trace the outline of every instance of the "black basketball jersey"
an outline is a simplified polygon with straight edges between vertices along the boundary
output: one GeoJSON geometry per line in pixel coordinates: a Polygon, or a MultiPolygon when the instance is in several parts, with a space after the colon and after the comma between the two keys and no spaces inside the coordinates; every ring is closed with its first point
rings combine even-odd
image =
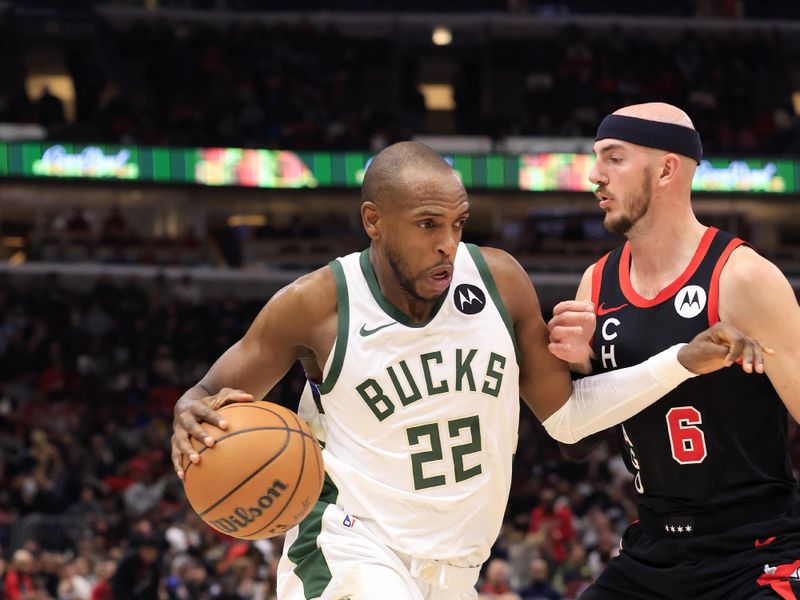
{"type": "MultiPolygon", "coordinates": [[[[624,456],[642,504],[659,514],[685,514],[787,492],[795,487],[787,451],[787,411],[766,375],[745,374],[738,364],[715,373],[690,379],[619,427],[624,456]]],[[[742,241],[714,228],[708,229],[685,272],[650,301],[637,294],[630,283],[630,244],[610,252],[593,266],[592,295],[598,322],[592,344],[597,359],[593,363],[594,373],[632,366],[677,343],[689,342],[694,336],[718,321],[719,276],[730,254],[742,241]]]]}

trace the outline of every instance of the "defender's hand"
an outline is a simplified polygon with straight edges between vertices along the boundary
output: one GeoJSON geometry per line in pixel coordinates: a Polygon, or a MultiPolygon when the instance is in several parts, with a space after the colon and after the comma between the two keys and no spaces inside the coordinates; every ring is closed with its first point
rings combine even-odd
{"type": "Polygon", "coordinates": [[[548,325],[550,336],[550,342],[548,348],[553,355],[569,363],[580,363],[587,362],[593,354],[589,345],[596,326],[596,320],[593,303],[589,302],[571,300],[558,303],[553,310],[553,316],[548,325]]]}
{"type": "Polygon", "coordinates": [[[728,323],[718,322],[710,328],[700,333],[688,344],[681,349],[678,354],[678,360],[687,369],[698,374],[706,374],[731,365],[741,359],[743,370],[748,373],[764,373],[765,356],[774,355],[774,350],[763,345],[758,341],[747,336],[728,323]]]}
{"type": "Polygon", "coordinates": [[[173,466],[179,478],[184,479],[183,457],[185,456],[193,463],[200,462],[200,456],[194,449],[191,442],[192,437],[202,442],[208,447],[213,447],[215,440],[199,423],[207,422],[223,430],[227,429],[228,424],[216,411],[226,405],[236,402],[249,402],[254,400],[253,396],[241,390],[223,388],[217,394],[203,398],[192,400],[188,404],[184,404],[179,413],[177,404],[173,424],[173,435],[171,441],[172,451],[171,455],[173,466]]]}

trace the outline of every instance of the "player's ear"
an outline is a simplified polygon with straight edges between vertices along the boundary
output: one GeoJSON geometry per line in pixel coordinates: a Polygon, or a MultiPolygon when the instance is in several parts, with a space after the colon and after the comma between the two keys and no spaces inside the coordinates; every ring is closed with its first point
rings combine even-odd
{"type": "Polygon", "coordinates": [[[377,206],[372,201],[364,201],[361,206],[361,211],[362,223],[367,234],[372,240],[378,240],[380,237],[382,226],[382,221],[380,213],[377,206]]]}
{"type": "Polygon", "coordinates": [[[666,186],[677,178],[681,165],[681,160],[676,154],[668,153],[663,157],[660,170],[657,184],[661,187],[666,186]]]}

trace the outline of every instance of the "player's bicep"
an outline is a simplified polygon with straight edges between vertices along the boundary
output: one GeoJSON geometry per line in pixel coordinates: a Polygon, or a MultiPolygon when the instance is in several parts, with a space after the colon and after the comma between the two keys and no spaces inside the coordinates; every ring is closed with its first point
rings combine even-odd
{"type": "Polygon", "coordinates": [[[320,294],[317,283],[311,275],[311,282],[302,279],[284,288],[274,295],[259,313],[243,337],[228,349],[214,364],[200,383],[213,393],[225,386],[240,389],[258,398],[263,398],[286,373],[300,356],[310,332],[317,326],[320,319],[320,311],[314,298],[325,298],[331,295],[320,294]]]}
{"type": "Polygon", "coordinates": [[[512,320],[519,357],[520,377],[519,382],[520,394],[539,420],[545,420],[565,403],[572,390],[569,369],[565,363],[551,354],[548,349],[549,333],[542,316],[538,298],[528,275],[518,262],[505,253],[485,249],[484,254],[497,283],[499,292],[512,320]]]}
{"type": "Polygon", "coordinates": [[[286,311],[275,310],[268,303],[264,308],[243,337],[224,352],[211,368],[201,382],[202,386],[210,392],[215,392],[223,387],[229,387],[242,390],[262,399],[289,369],[298,356],[297,346],[285,343],[287,337],[286,332],[274,326],[278,316],[286,311]]]}
{"type": "Polygon", "coordinates": [[[771,263],[753,253],[744,255],[730,270],[726,268],[720,283],[720,318],[732,324],[775,351],[775,355],[766,357],[765,371],[771,382],[794,418],[800,423],[800,371],[796,368],[800,361],[800,346],[796,343],[800,336],[800,308],[791,286],[782,273],[771,263]],[[758,281],[758,285],[753,285],[752,281],[758,281]]]}
{"type": "Polygon", "coordinates": [[[778,394],[796,421],[800,422],[800,371],[797,367],[800,363],[800,346],[796,343],[800,336],[800,309],[789,284],[785,282],[773,282],[774,290],[766,296],[769,300],[769,306],[762,307],[762,314],[755,322],[751,335],[775,351],[775,355],[766,357],[765,371],[778,394]]]}

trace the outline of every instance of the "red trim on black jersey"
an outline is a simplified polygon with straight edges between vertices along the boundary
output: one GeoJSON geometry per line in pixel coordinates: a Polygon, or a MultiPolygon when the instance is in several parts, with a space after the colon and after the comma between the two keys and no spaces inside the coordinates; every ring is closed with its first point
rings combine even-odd
{"type": "Polygon", "coordinates": [[[649,308],[657,305],[673,296],[680,290],[693,275],[705,256],[718,230],[714,227],[709,227],[704,234],[689,264],[680,276],[651,299],[644,298],[635,291],[630,281],[630,247],[629,242],[625,243],[621,254],[619,266],[619,275],[620,287],[623,294],[634,306],[641,308],[649,308]]]}
{"type": "Polygon", "coordinates": [[[599,303],[599,298],[604,267],[607,260],[610,254],[610,251],[600,259],[593,265],[592,280],[591,299],[594,305],[596,313],[599,303]]]}
{"type": "Polygon", "coordinates": [[[732,251],[746,242],[738,238],[734,238],[729,243],[721,254],[713,271],[710,283],[708,295],[708,315],[709,327],[719,322],[719,281],[722,270],[727,262],[732,251]]]}
{"type": "MultiPolygon", "coordinates": [[[[593,265],[592,276],[592,282],[591,299],[594,306],[595,315],[597,313],[602,280],[602,276],[605,264],[610,254],[610,251],[600,259],[593,265]]],[[[590,347],[593,346],[594,338],[594,333],[589,342],[590,347]]]]}

